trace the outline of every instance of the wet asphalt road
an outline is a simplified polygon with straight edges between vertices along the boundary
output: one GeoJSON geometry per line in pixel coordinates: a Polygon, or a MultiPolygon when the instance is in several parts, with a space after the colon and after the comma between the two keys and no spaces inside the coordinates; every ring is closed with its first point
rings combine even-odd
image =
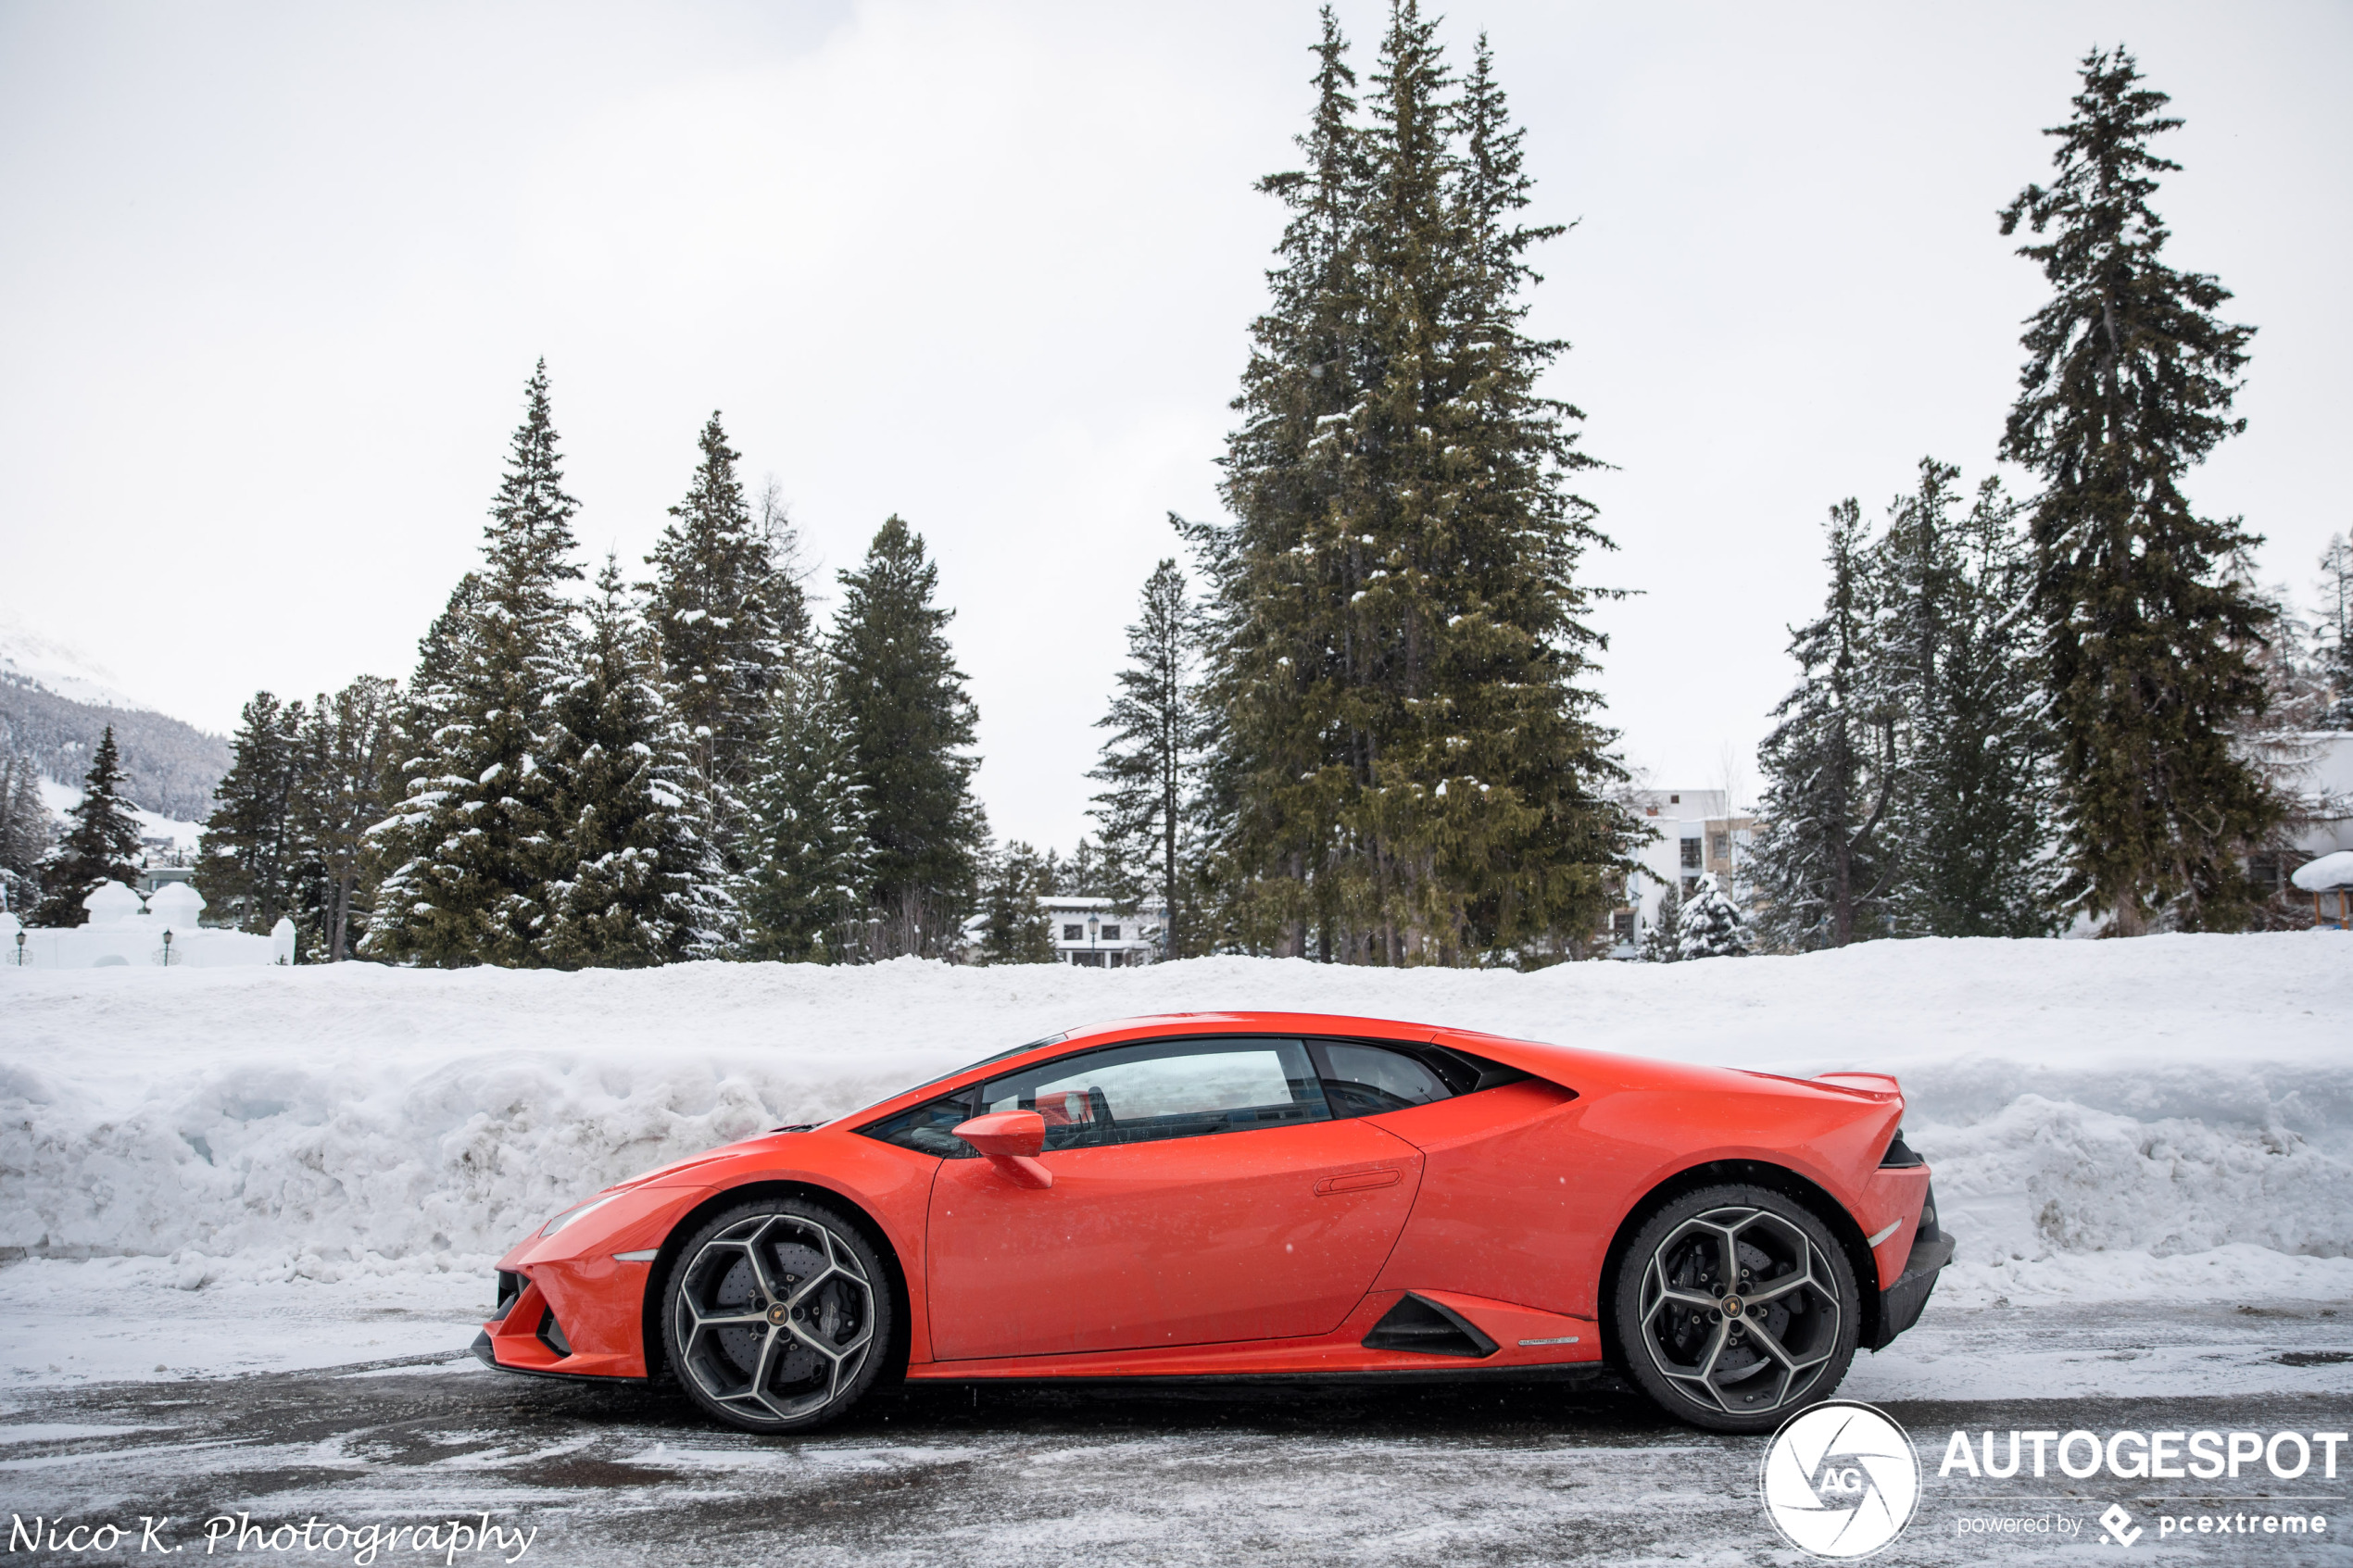
{"type": "MultiPolygon", "coordinates": [[[[113,1552],[5,1552],[0,1562],[139,1561],[140,1515],[153,1516],[182,1563],[207,1557],[206,1518],[242,1512],[257,1524],[443,1524],[459,1515],[535,1534],[522,1562],[600,1564],[1471,1563],[1800,1562],[1766,1524],[1755,1485],[1764,1439],[1715,1436],[1665,1423],[1645,1402],[1611,1387],[1541,1382],[1250,1388],[927,1387],[879,1396],[829,1432],[799,1439],[752,1439],[709,1425],[683,1400],[656,1390],[587,1387],[495,1374],[463,1360],[429,1359],[331,1371],[19,1391],[0,1422],[0,1523],[13,1517],[122,1524],[130,1533],[113,1552]]],[[[1909,1429],[1930,1478],[1919,1516],[1879,1562],[2076,1562],[2101,1549],[2096,1516],[2112,1500],[2154,1524],[2149,1482],[1972,1483],[1934,1474],[1952,1428],[2344,1430],[2346,1350],[2301,1344],[2271,1360],[2316,1381],[2255,1396],[1878,1402],[1909,1429]],[[2072,1519],[2080,1536],[1985,1539],[1957,1529],[1973,1514],[2072,1519]]],[[[2350,1450],[2335,1480],[2219,1482],[2202,1505],[2174,1483],[2167,1506],[2243,1510],[2263,1495],[2327,1515],[2336,1535],[2319,1540],[2140,1540],[2133,1560],[2353,1563],[2350,1450]]],[[[353,1562],[352,1551],[233,1549],[223,1539],[209,1555],[245,1562],[353,1562]]],[[[408,1539],[377,1562],[497,1562],[514,1549],[415,1552],[408,1539]]]]}

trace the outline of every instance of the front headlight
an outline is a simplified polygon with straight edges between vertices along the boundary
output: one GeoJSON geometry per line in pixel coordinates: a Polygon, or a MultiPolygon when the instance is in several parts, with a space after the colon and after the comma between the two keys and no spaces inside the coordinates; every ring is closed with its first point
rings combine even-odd
{"type": "Polygon", "coordinates": [[[547,1222],[538,1235],[542,1238],[552,1236],[571,1223],[610,1202],[621,1195],[617,1193],[610,1193],[561,1212],[547,1222]]]}

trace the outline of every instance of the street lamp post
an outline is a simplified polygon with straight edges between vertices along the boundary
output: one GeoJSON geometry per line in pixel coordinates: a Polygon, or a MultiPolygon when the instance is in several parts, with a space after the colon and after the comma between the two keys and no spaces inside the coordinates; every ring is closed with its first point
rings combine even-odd
{"type": "Polygon", "coordinates": [[[1090,913],[1087,922],[1090,956],[1090,967],[1100,967],[1100,965],[1091,961],[1095,954],[1101,922],[1098,914],[1090,913]]]}

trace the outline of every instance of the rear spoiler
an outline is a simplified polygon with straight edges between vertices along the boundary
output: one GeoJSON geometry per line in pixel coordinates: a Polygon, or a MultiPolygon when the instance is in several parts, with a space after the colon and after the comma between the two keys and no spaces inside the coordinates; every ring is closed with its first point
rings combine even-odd
{"type": "Polygon", "coordinates": [[[1816,1075],[1813,1081],[1881,1098],[1902,1098],[1897,1079],[1890,1074],[1866,1072],[1834,1072],[1816,1075]]]}

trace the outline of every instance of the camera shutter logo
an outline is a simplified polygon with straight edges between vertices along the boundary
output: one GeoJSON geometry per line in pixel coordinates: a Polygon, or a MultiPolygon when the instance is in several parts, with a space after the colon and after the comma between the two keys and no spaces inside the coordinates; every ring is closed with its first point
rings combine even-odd
{"type": "Polygon", "coordinates": [[[1921,1486],[1919,1463],[1908,1436],[1898,1424],[1871,1406],[1843,1401],[1812,1405],[1782,1424],[1767,1448],[1760,1482],[1765,1511],[1778,1531],[1792,1546],[1818,1557],[1845,1559],[1865,1557],[1893,1541],[1908,1524],[1919,1501],[1921,1486]]]}

